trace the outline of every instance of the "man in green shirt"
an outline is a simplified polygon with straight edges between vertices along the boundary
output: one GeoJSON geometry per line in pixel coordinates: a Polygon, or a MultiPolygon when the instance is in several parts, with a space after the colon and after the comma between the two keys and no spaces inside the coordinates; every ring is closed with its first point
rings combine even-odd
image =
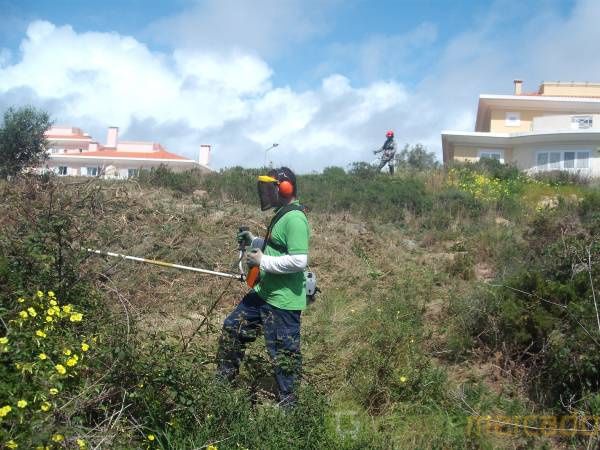
{"type": "Polygon", "coordinates": [[[237,376],[246,345],[256,339],[259,329],[263,331],[268,352],[275,365],[275,375],[279,390],[279,401],[282,406],[290,406],[296,402],[295,390],[299,381],[301,366],[300,337],[300,312],[306,308],[306,296],[304,271],[308,263],[309,227],[302,207],[297,200],[297,187],[295,174],[288,168],[284,167],[272,171],[266,176],[259,177],[259,195],[262,210],[275,209],[275,214],[265,241],[245,231],[238,234],[238,240],[254,247],[247,257],[247,266],[261,269],[259,281],[243,298],[236,308],[224,321],[217,358],[219,376],[230,381],[237,376]]]}

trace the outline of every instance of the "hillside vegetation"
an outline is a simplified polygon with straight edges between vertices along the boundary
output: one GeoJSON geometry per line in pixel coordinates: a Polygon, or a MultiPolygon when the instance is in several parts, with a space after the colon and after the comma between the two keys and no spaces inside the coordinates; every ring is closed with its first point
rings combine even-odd
{"type": "Polygon", "coordinates": [[[222,271],[237,271],[236,231],[241,224],[263,233],[269,216],[257,207],[255,179],[259,171],[234,168],[210,175],[175,174],[163,169],[141,174],[136,181],[110,181],[27,176],[0,185],[0,446],[12,448],[123,448],[296,449],[433,448],[595,448],[598,444],[600,333],[597,304],[600,284],[600,190],[578,178],[558,175],[532,180],[512,168],[492,162],[423,172],[405,170],[391,178],[358,163],[348,173],[338,167],[299,177],[299,196],[307,208],[312,231],[310,266],[317,274],[322,292],[303,316],[303,384],[298,407],[288,413],[275,407],[271,369],[261,338],[250,347],[240,379],[231,387],[213,379],[215,350],[222,320],[247,289],[237,281],[93,255],[83,249],[95,248],[222,271]]]}

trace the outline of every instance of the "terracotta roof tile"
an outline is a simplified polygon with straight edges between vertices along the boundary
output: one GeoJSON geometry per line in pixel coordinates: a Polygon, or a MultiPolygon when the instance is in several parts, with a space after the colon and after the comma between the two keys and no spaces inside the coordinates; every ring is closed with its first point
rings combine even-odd
{"type": "Polygon", "coordinates": [[[110,158],[118,157],[119,158],[132,158],[155,159],[169,159],[194,162],[195,161],[163,150],[152,152],[130,152],[111,150],[100,150],[98,151],[86,151],[78,153],[65,153],[64,155],[72,156],[76,157],[81,156],[91,157],[110,158]]]}

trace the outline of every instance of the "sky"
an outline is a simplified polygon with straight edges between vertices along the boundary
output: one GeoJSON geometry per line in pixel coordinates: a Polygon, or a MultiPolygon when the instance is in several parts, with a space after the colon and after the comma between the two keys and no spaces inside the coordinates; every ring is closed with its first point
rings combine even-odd
{"type": "Polygon", "coordinates": [[[387,130],[394,130],[399,146],[420,143],[441,157],[441,130],[473,130],[479,94],[512,94],[513,78],[523,79],[525,91],[536,91],[541,81],[600,81],[600,0],[467,0],[463,1],[421,0],[106,0],[99,2],[48,0],[0,0],[0,111],[28,104],[48,111],[56,124],[80,127],[102,143],[108,126],[118,126],[122,140],[143,140],[159,142],[172,152],[196,159],[200,144],[212,144],[211,165],[217,169],[234,166],[257,167],[264,164],[265,149],[278,144],[267,156],[276,165],[286,165],[302,173],[374,159],[372,151],[382,145],[387,130]]]}

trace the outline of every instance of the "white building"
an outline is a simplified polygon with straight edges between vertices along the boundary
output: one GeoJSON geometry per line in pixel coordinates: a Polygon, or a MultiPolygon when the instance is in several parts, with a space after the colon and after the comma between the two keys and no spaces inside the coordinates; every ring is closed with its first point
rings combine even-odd
{"type": "Polygon", "coordinates": [[[52,127],[45,133],[49,144],[49,157],[43,164],[42,171],[52,171],[61,176],[98,176],[106,178],[126,178],[136,175],[140,169],[149,169],[161,166],[165,166],[176,172],[180,172],[192,169],[199,169],[206,172],[212,171],[209,166],[210,152],[210,145],[200,145],[198,160],[189,159],[169,152],[163,148],[161,144],[153,142],[143,142],[119,141],[117,127],[108,128],[106,144],[102,145],[78,128],[70,127],[52,127]]]}
{"type": "Polygon", "coordinates": [[[562,82],[543,82],[536,92],[522,92],[522,80],[515,80],[513,95],[480,95],[474,132],[456,131],[442,131],[444,164],[448,164],[454,161],[476,161],[483,157],[496,158],[503,162],[511,163],[530,173],[557,170],[579,173],[585,176],[600,177],[600,83],[562,82]]]}

